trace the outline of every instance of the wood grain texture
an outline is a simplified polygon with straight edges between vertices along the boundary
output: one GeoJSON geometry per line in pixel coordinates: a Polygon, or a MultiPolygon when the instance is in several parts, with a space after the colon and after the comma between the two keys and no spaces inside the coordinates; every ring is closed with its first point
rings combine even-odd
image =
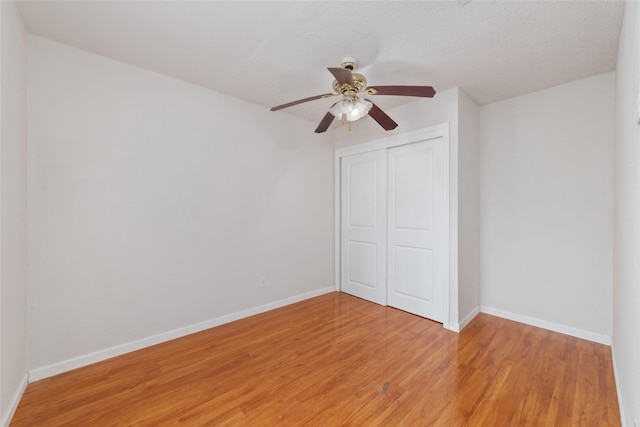
{"type": "Polygon", "coordinates": [[[271,108],[270,111],[276,111],[293,106],[315,100],[329,97],[336,96],[336,94],[328,93],[325,94],[317,95],[294,101],[284,104],[277,106],[271,108]]]}
{"type": "Polygon", "coordinates": [[[10,426],[344,426],[620,426],[620,421],[609,347],[480,313],[459,335],[443,329],[440,324],[392,308],[382,307],[342,293],[332,293],[128,354],[28,385],[10,426]]]}
{"type": "MultiPolygon", "coordinates": [[[[334,118],[333,114],[331,112],[327,112],[315,130],[315,133],[322,133],[326,131],[331,124],[333,122],[334,118]]],[[[331,108],[336,104],[334,103],[331,108]]]]}
{"type": "Polygon", "coordinates": [[[337,67],[330,67],[326,69],[328,69],[338,82],[340,86],[347,84],[352,87],[354,86],[354,82],[351,70],[343,68],[337,67]]]}
{"type": "Polygon", "coordinates": [[[367,88],[376,92],[370,94],[383,95],[412,96],[419,97],[433,97],[436,93],[434,88],[430,86],[395,86],[375,86],[367,88]]]}
{"type": "Polygon", "coordinates": [[[365,99],[369,102],[371,102],[372,106],[368,114],[382,127],[386,130],[390,130],[395,129],[398,125],[394,120],[378,107],[378,106],[368,99],[365,99]]]}

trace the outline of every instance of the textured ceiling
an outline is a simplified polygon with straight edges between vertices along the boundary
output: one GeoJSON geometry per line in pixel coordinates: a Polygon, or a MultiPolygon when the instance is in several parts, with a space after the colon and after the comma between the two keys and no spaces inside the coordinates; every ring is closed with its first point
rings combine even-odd
{"type": "MultiPolygon", "coordinates": [[[[371,85],[433,85],[438,92],[459,86],[480,105],[553,86],[614,69],[624,3],[617,1],[465,1],[292,2],[146,1],[40,1],[19,1],[17,5],[29,32],[88,51],[183,80],[268,107],[294,100],[331,91],[332,77],[325,67],[339,65],[344,56],[356,56],[360,64],[357,71],[364,74],[371,85]]],[[[332,100],[323,99],[282,111],[315,121],[322,117],[332,100]]],[[[384,110],[416,99],[379,96],[375,102],[384,110]]]]}

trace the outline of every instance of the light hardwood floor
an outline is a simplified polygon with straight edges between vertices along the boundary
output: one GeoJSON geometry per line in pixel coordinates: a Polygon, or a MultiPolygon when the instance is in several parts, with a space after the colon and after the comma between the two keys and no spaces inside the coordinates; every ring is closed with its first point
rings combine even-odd
{"type": "Polygon", "coordinates": [[[389,307],[382,307],[345,294],[331,293],[30,384],[10,426],[346,426],[620,426],[620,420],[609,347],[484,314],[479,315],[459,334],[442,329],[442,325],[389,307]]]}

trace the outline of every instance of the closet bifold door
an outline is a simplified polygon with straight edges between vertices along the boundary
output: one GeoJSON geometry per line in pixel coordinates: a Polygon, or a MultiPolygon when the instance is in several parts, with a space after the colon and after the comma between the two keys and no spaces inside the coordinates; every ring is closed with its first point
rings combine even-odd
{"type": "Polygon", "coordinates": [[[341,286],[343,292],[383,305],[387,305],[387,234],[387,149],[383,149],[341,158],[341,286]]]}

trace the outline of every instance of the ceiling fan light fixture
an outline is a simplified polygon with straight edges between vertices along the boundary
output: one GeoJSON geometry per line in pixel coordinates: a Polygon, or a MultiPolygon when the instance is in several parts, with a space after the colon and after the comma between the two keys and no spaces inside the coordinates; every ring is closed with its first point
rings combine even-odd
{"type": "Polygon", "coordinates": [[[357,97],[345,97],[339,101],[329,110],[336,118],[350,122],[357,121],[368,114],[372,107],[372,103],[361,98],[357,97]]]}

